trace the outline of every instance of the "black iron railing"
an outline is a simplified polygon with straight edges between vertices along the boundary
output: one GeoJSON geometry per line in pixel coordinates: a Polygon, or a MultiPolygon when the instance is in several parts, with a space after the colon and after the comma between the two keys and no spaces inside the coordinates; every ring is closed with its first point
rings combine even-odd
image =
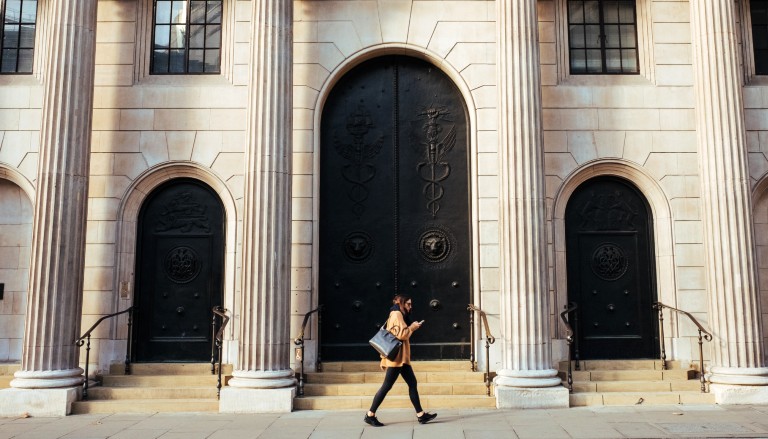
{"type": "Polygon", "coordinates": [[[578,336],[578,305],[572,301],[560,315],[561,319],[565,325],[566,333],[566,338],[568,349],[568,355],[567,378],[569,393],[573,393],[573,380],[572,363],[575,358],[575,369],[580,371],[578,336]],[[570,323],[572,313],[573,315],[573,325],[570,323]]]}
{"type": "Polygon", "coordinates": [[[217,391],[217,398],[219,398],[222,385],[222,361],[223,333],[225,328],[230,319],[227,315],[228,310],[220,306],[214,306],[212,309],[212,337],[211,360],[211,374],[216,374],[216,370],[218,369],[217,391]]]}
{"type": "Polygon", "coordinates": [[[316,371],[322,371],[322,366],[320,350],[320,331],[321,323],[322,305],[320,305],[316,308],[306,313],[304,317],[300,333],[294,340],[294,344],[297,346],[295,359],[300,362],[299,376],[297,394],[300,397],[304,396],[304,385],[306,381],[304,370],[304,342],[305,330],[312,314],[317,312],[318,321],[318,325],[316,341],[317,345],[317,352],[316,356],[317,360],[316,365],[316,371]]]}
{"type": "Polygon", "coordinates": [[[481,317],[485,331],[485,363],[484,382],[486,386],[486,392],[487,396],[491,396],[491,380],[489,354],[490,345],[495,342],[495,337],[492,336],[488,322],[486,313],[479,308],[472,304],[469,304],[467,309],[470,313],[470,337],[471,341],[470,358],[472,371],[477,371],[477,363],[475,360],[475,343],[476,343],[474,319],[474,313],[477,312],[481,317]]]}
{"type": "Polygon", "coordinates": [[[662,370],[666,370],[666,357],[664,339],[663,308],[666,308],[677,313],[687,316],[696,326],[698,331],[699,357],[701,392],[706,394],[707,390],[704,366],[703,351],[703,340],[711,341],[712,337],[711,333],[705,329],[695,317],[688,312],[666,305],[660,302],[655,302],[653,308],[657,310],[659,317],[659,331],[660,353],[660,357],[662,364],[662,370]]]}
{"type": "Polygon", "coordinates": [[[86,346],[85,368],[84,372],[85,378],[82,391],[82,400],[88,400],[89,376],[90,342],[92,333],[99,325],[103,321],[122,314],[128,313],[127,327],[128,331],[127,336],[127,345],[125,361],[125,375],[131,375],[131,362],[132,331],[131,329],[134,307],[132,306],[124,310],[103,316],[92,325],[82,336],[75,340],[75,344],[79,347],[86,346]]]}

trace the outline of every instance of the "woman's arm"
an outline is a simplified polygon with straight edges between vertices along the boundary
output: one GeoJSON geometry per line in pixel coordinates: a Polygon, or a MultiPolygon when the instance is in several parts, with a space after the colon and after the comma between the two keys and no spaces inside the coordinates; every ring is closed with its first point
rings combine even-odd
{"type": "Polygon", "coordinates": [[[421,326],[416,321],[409,326],[408,326],[405,321],[402,313],[398,311],[392,311],[388,320],[387,329],[395,335],[400,340],[405,340],[409,339],[414,331],[421,326]]]}

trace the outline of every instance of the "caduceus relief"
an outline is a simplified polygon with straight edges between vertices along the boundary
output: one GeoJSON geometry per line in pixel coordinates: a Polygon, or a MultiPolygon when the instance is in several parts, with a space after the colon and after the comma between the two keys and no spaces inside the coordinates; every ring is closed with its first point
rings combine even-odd
{"type": "Polygon", "coordinates": [[[444,189],[441,183],[449,177],[451,170],[449,163],[443,159],[449,151],[453,148],[456,142],[456,129],[455,124],[450,126],[449,132],[441,138],[443,127],[439,122],[444,121],[451,122],[449,111],[445,107],[430,106],[419,113],[420,119],[424,119],[421,128],[426,137],[426,141],[414,142],[414,146],[421,146],[425,152],[426,160],[417,164],[417,171],[421,179],[426,182],[423,188],[423,192],[427,201],[427,209],[435,219],[440,208],[440,201],[444,194],[444,189]]]}
{"type": "Polygon", "coordinates": [[[352,210],[359,219],[365,210],[364,202],[368,199],[368,190],[365,185],[375,177],[376,168],[367,161],[379,153],[383,145],[383,135],[379,135],[372,143],[366,143],[365,137],[374,126],[370,114],[363,105],[359,105],[357,109],[347,117],[346,129],[352,138],[352,143],[343,143],[334,132],[334,141],[336,152],[350,162],[342,167],[342,177],[351,184],[346,196],[353,202],[352,210]]]}

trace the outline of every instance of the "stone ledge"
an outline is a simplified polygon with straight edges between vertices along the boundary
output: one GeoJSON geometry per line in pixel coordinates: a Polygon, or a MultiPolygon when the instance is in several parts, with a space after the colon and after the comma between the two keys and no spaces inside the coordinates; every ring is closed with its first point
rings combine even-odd
{"type": "Polygon", "coordinates": [[[81,389],[78,387],[58,389],[17,389],[13,388],[0,390],[0,417],[13,417],[26,415],[38,417],[57,417],[69,415],[71,412],[72,403],[78,400],[81,389]]]}

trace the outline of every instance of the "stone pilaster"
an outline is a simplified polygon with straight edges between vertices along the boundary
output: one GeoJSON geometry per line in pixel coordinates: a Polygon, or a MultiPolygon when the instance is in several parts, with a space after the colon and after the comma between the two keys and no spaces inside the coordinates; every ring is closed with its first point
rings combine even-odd
{"type": "Polygon", "coordinates": [[[293,0],[252,0],[251,62],[246,163],[243,230],[242,301],[239,310],[240,324],[238,361],[228,388],[222,390],[220,412],[272,412],[291,411],[296,382],[290,367],[290,278],[292,121],[292,36],[293,0]]]}
{"type": "Polygon", "coordinates": [[[709,295],[710,326],[714,336],[711,375],[712,389],[719,403],[768,403],[768,368],[764,367],[753,228],[742,92],[734,2],[727,0],[691,1],[691,16],[696,104],[696,122],[701,171],[700,175],[705,246],[707,258],[707,288],[709,295]]]}
{"type": "Polygon", "coordinates": [[[79,349],[74,342],[80,334],[87,206],[95,57],[95,35],[97,0],[52,0],[46,3],[45,43],[40,46],[47,52],[39,58],[46,65],[37,65],[35,69],[43,71],[44,98],[33,226],[30,276],[21,369],[10,384],[13,388],[0,394],[0,415],[25,412],[35,415],[66,415],[74,395],[72,388],[83,383],[82,371],[79,367],[79,349]]]}
{"type": "Polygon", "coordinates": [[[536,0],[497,0],[497,75],[499,95],[499,132],[501,195],[500,218],[501,240],[501,291],[502,369],[497,371],[496,385],[497,407],[568,407],[568,393],[552,367],[549,321],[545,219],[545,200],[539,57],[536,0]]]}

